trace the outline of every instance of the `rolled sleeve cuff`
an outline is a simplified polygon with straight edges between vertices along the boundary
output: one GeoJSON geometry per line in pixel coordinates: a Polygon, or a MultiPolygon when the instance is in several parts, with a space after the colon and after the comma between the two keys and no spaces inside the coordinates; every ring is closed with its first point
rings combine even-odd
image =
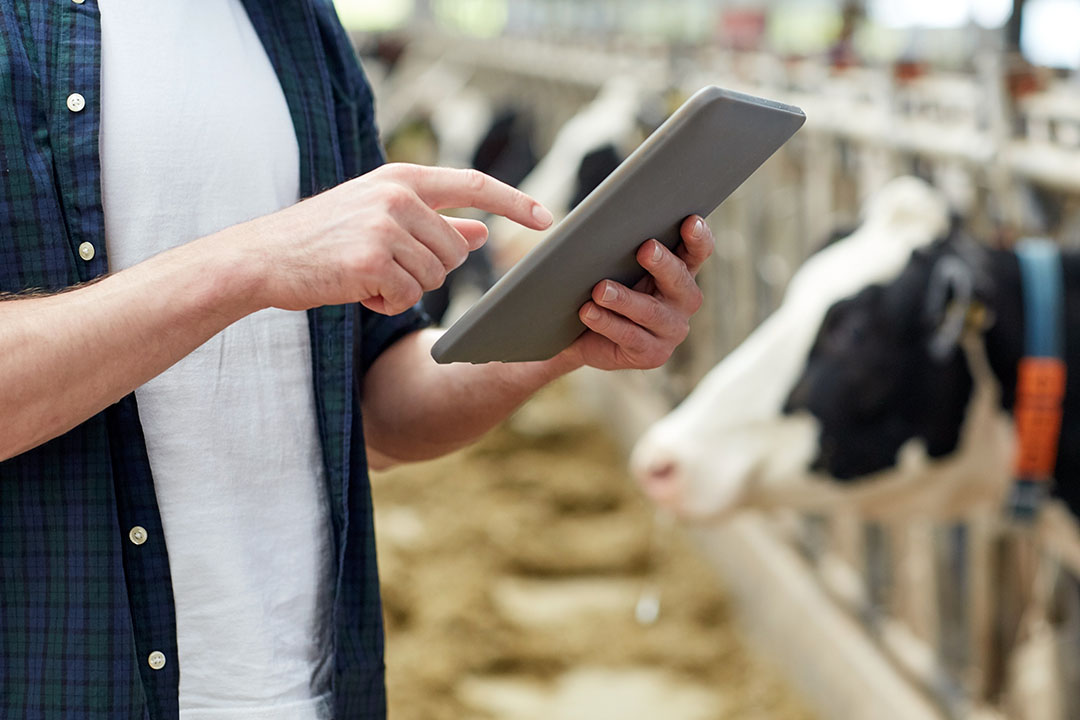
{"type": "Polygon", "coordinates": [[[360,373],[365,374],[379,356],[389,347],[404,336],[432,325],[433,321],[423,310],[420,304],[417,305],[396,316],[385,316],[360,306],[359,316],[361,329],[359,367],[360,373]]]}

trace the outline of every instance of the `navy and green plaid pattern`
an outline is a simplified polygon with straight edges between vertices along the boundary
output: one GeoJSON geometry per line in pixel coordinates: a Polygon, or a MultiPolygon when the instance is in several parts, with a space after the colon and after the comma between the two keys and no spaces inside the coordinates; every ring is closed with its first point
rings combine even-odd
{"type": "MultiPolygon", "coordinates": [[[[0,465],[0,719],[79,718],[110,720],[176,718],[179,674],[169,562],[135,400],[133,394],[63,436],[0,465]],[[127,540],[132,526],[146,528],[148,540],[140,546],[127,540]],[[165,667],[154,671],[146,660],[154,650],[165,654],[165,667]]],[[[0,4],[0,175],[0,294],[60,289],[98,277],[107,271],[98,152],[100,65],[100,25],[96,0],[17,0],[0,4]],[[65,99],[75,91],[86,97],[85,110],[69,112],[65,99]],[[77,247],[91,241],[97,253],[90,263],[80,259],[77,247]]],[[[309,313],[318,420],[332,504],[331,516],[338,559],[334,611],[334,709],[337,720],[385,717],[382,621],[357,381],[381,351],[400,336],[426,324],[417,311],[389,319],[351,306],[320,308],[309,313]]],[[[306,197],[378,166],[383,160],[374,125],[370,90],[329,0],[243,0],[284,89],[301,149],[301,191],[306,197]]]]}

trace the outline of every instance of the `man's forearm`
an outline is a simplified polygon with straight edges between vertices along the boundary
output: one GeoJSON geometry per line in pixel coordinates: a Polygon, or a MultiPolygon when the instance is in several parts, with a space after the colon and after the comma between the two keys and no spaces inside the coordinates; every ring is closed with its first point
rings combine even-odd
{"type": "Polygon", "coordinates": [[[433,458],[467,445],[500,422],[533,393],[556,378],[575,368],[578,364],[562,356],[551,361],[527,363],[474,365],[466,364],[438,365],[430,358],[430,349],[442,331],[428,330],[409,335],[396,343],[380,356],[366,376],[363,389],[364,427],[373,467],[385,466],[393,461],[413,461],[433,458]]]}
{"type": "Polygon", "coordinates": [[[272,215],[259,218],[177,248],[92,285],[52,296],[0,300],[0,461],[31,448],[74,427],[160,373],[234,321],[267,306],[291,310],[359,302],[376,312],[399,313],[419,300],[423,290],[440,286],[446,274],[486,240],[486,228],[477,221],[441,217],[436,208],[473,207],[509,217],[537,230],[548,226],[551,214],[520,192],[476,171],[389,164],[272,215]]]}
{"type": "Polygon", "coordinates": [[[246,231],[241,226],[162,254],[94,284],[53,295],[10,298],[0,303],[0,461],[19,454],[71,429],[171,366],[226,326],[258,308],[252,304],[254,277],[244,269],[244,261],[225,238],[246,231]]]}

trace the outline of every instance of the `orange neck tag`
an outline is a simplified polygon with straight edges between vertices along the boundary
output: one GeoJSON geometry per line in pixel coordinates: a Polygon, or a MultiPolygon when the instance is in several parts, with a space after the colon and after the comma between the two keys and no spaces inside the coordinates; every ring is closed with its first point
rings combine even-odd
{"type": "Polygon", "coordinates": [[[1052,479],[1056,465],[1062,417],[1062,407],[1066,382],[1066,365],[1061,359],[1045,357],[1025,357],[1020,362],[1018,369],[1017,391],[1014,415],[1018,444],[1015,466],[1015,477],[1022,479],[1048,483],[1052,479]]]}

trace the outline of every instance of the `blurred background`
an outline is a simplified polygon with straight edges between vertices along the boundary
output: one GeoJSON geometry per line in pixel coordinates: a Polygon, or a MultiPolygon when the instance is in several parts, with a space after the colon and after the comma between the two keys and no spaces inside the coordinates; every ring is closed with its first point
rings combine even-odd
{"type": "MultiPolygon", "coordinates": [[[[372,80],[383,141],[392,160],[478,168],[525,189],[562,217],[585,196],[691,93],[709,83],[801,106],[807,125],[708,219],[719,245],[700,279],[707,298],[687,342],[665,368],[645,373],[579,373],[542,394],[477,447],[439,462],[397,469],[374,478],[386,602],[391,713],[398,718],[602,719],[607,718],[1080,718],[1080,619],[1075,600],[1077,570],[1025,531],[989,512],[952,519],[871,520],[854,511],[749,513],[703,527],[685,528],[653,509],[634,487],[627,468],[628,451],[649,425],[674,407],[780,304],[790,278],[815,250],[858,227],[868,199],[900,175],[928,181],[971,235],[989,247],[1008,248],[1022,237],[1047,237],[1069,248],[1080,242],[1080,0],[335,0],[372,80]]],[[[491,221],[491,242],[424,304],[447,325],[544,236],[491,221]]]]}

